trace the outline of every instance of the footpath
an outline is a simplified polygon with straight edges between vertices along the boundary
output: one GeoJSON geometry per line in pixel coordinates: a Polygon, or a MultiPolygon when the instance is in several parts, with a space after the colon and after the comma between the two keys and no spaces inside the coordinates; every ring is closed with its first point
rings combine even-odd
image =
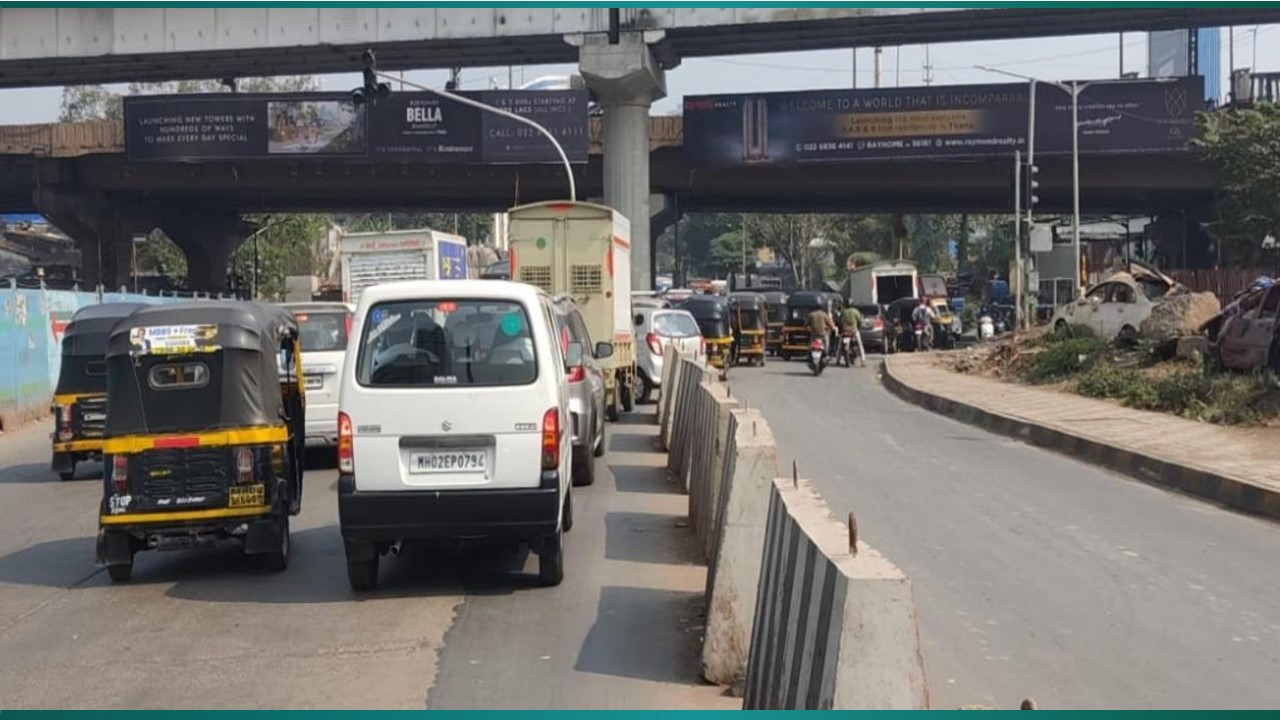
{"type": "Polygon", "coordinates": [[[943,415],[1126,474],[1143,481],[1206,498],[1236,509],[1280,520],[1280,430],[1224,427],[1120,406],[1110,402],[967,375],[937,367],[928,354],[888,356],[883,365],[883,381],[888,389],[906,400],[943,415]]]}

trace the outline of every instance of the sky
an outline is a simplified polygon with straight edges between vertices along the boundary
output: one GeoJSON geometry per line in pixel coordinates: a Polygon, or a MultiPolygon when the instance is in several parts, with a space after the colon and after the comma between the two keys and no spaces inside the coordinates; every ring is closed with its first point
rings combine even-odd
{"type": "MultiPolygon", "coordinates": [[[[1114,78],[1120,76],[1121,36],[1113,34],[910,46],[882,49],[881,87],[919,86],[928,78],[935,84],[968,84],[1010,81],[1014,79],[976,69],[974,65],[985,65],[1045,80],[1114,78]]],[[[852,51],[836,50],[691,59],[667,73],[668,96],[654,104],[653,114],[679,114],[682,96],[721,93],[844,88],[852,85],[852,51]]],[[[0,91],[0,124],[48,123],[57,119],[61,92],[58,87],[0,91]]],[[[1280,24],[1235,28],[1235,66],[1280,72],[1280,24]]],[[[464,90],[507,86],[509,69],[503,68],[464,68],[461,77],[464,90]]],[[[1123,39],[1124,71],[1146,75],[1146,33],[1127,33],[1123,39]]],[[[574,65],[517,67],[511,71],[516,86],[542,75],[574,73],[574,65]]],[[[857,52],[858,87],[874,87],[874,49],[864,48],[857,52]]],[[[359,76],[355,74],[322,76],[321,81],[325,90],[349,90],[360,83],[359,76]]],[[[409,72],[406,76],[419,83],[442,87],[447,78],[446,70],[409,72]]],[[[1228,30],[1222,32],[1222,89],[1228,89],[1228,30]]]]}

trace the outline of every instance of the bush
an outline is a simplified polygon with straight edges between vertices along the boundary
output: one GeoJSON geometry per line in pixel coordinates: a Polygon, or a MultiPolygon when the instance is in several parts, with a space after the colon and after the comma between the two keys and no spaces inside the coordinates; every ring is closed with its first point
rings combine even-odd
{"type": "Polygon", "coordinates": [[[1091,328],[1087,326],[1078,324],[1073,324],[1055,328],[1052,332],[1048,334],[1047,339],[1051,342],[1061,342],[1075,339],[1096,338],[1095,334],[1091,328]]]}
{"type": "Polygon", "coordinates": [[[1122,370],[1107,364],[1096,364],[1082,375],[1077,384],[1077,391],[1082,395],[1089,397],[1100,398],[1123,399],[1136,392],[1140,386],[1149,384],[1141,374],[1132,370],[1122,370]]]}
{"type": "Polygon", "coordinates": [[[1068,339],[1056,342],[1037,355],[1030,372],[1031,381],[1037,383],[1052,382],[1081,372],[1091,368],[1099,356],[1106,348],[1106,343],[1094,336],[1068,339]]]}

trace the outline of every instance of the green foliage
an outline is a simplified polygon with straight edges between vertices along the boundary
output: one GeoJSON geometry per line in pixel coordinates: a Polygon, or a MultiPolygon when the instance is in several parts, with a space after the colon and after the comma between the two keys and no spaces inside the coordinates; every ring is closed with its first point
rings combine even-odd
{"type": "Polygon", "coordinates": [[[187,275],[187,264],[185,255],[180,248],[158,228],[149,233],[146,240],[137,246],[136,251],[138,269],[141,274],[155,273],[166,277],[177,286],[183,284],[187,275]]]}
{"type": "Polygon", "coordinates": [[[1221,183],[1217,199],[1216,219],[1206,227],[1214,241],[1220,245],[1224,265],[1249,266],[1265,264],[1261,241],[1266,235],[1280,232],[1280,104],[1263,103],[1252,107],[1217,113],[1206,113],[1199,116],[1200,136],[1195,143],[1204,157],[1219,168],[1221,183]]]}
{"type": "Polygon", "coordinates": [[[119,120],[123,117],[121,96],[100,86],[65,86],[62,91],[58,122],[82,122],[98,120],[119,120]]]}
{"type": "Polygon", "coordinates": [[[1244,376],[1229,374],[1207,374],[1194,368],[1185,368],[1155,378],[1134,369],[1121,369],[1105,363],[1097,363],[1080,376],[1076,386],[1077,392],[1088,397],[1114,399],[1131,408],[1167,413],[1202,421],[1231,425],[1261,423],[1269,413],[1274,415],[1276,390],[1274,378],[1267,372],[1244,376]]]}
{"type": "Polygon", "coordinates": [[[1057,342],[1082,338],[1096,338],[1096,335],[1091,327],[1085,325],[1075,324],[1070,324],[1055,329],[1045,338],[1050,342],[1057,342]]]}
{"type": "Polygon", "coordinates": [[[1030,371],[1031,382],[1043,383],[1056,381],[1089,369],[1107,347],[1105,342],[1095,337],[1079,337],[1053,343],[1037,355],[1030,371]]]}
{"type": "Polygon", "coordinates": [[[260,224],[260,230],[255,237],[242,244],[232,256],[232,273],[237,279],[237,285],[244,288],[252,288],[256,269],[258,297],[267,300],[278,300],[283,297],[286,275],[318,275],[327,270],[327,263],[323,262],[319,248],[329,226],[329,218],[323,215],[297,215],[251,216],[245,218],[260,224]]]}

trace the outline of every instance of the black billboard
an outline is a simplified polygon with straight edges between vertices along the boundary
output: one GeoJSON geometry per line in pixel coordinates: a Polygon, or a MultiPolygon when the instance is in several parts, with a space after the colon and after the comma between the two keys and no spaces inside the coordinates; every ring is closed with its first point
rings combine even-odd
{"type": "MultiPolygon", "coordinates": [[[[132,160],[200,160],[284,157],[372,157],[446,163],[491,164],[560,162],[556,151],[540,132],[519,122],[430,93],[394,93],[371,104],[355,105],[349,93],[245,94],[224,94],[127,97],[124,106],[126,154],[132,160]]],[[[586,163],[588,151],[586,91],[528,91],[461,92],[466,97],[527,117],[547,128],[560,142],[571,162],[586,163]]]]}
{"type": "MultiPolygon", "coordinates": [[[[1030,91],[1027,83],[859,90],[836,90],[686,97],[684,104],[684,152],[695,166],[940,158],[973,158],[1011,155],[1014,150],[1027,151],[1030,91]]],[[[1202,78],[1182,78],[1171,81],[1150,81],[1092,85],[1080,93],[1081,152],[1142,152],[1186,149],[1194,130],[1195,99],[1202,96],[1202,78]]],[[[1036,152],[1048,154],[1071,151],[1071,96],[1056,85],[1036,85],[1036,152]]]]}

